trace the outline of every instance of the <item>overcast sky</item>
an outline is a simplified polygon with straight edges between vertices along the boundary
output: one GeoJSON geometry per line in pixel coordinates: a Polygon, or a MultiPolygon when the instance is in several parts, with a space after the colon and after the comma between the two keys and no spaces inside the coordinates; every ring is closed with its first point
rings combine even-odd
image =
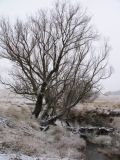
{"type": "MultiPolygon", "coordinates": [[[[106,91],[111,90],[120,90],[120,39],[120,0],[70,0],[75,3],[77,2],[81,2],[82,6],[87,9],[90,16],[92,16],[92,21],[95,26],[97,29],[101,34],[109,39],[109,44],[110,44],[112,48],[109,60],[109,63],[113,66],[114,70],[114,72],[110,79],[106,80],[103,84],[106,91]]],[[[9,16],[9,18],[13,21],[18,17],[22,19],[24,19],[26,16],[36,12],[38,9],[43,8],[47,8],[52,7],[52,6],[55,1],[56,0],[0,0],[0,16],[9,16]]],[[[7,63],[2,61],[0,63],[0,69],[1,73],[3,69],[3,73],[7,65],[4,65],[7,63]]]]}

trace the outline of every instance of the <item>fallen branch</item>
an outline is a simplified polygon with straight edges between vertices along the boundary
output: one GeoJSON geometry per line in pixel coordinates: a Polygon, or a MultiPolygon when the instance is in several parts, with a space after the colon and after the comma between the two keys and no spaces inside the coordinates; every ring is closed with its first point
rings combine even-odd
{"type": "Polygon", "coordinates": [[[113,132],[115,130],[113,128],[101,127],[80,127],[79,129],[72,127],[66,127],[67,129],[75,133],[81,133],[79,134],[83,133],[81,134],[85,133],[88,134],[89,133],[93,133],[97,135],[108,135],[108,134],[113,132]]]}
{"type": "Polygon", "coordinates": [[[87,134],[92,133],[98,135],[107,135],[113,132],[115,130],[113,128],[103,127],[81,127],[79,130],[80,133],[86,133],[87,134]]]}

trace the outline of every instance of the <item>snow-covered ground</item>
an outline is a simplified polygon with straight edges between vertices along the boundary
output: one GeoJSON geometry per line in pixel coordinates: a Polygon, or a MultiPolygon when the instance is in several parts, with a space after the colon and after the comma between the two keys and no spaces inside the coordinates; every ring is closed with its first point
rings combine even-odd
{"type": "Polygon", "coordinates": [[[49,130],[45,132],[40,131],[39,123],[40,122],[34,119],[31,119],[31,109],[28,105],[29,101],[27,101],[23,98],[19,96],[13,94],[6,90],[1,90],[0,93],[0,160],[69,160],[80,160],[78,159],[84,160],[85,156],[84,157],[85,148],[86,144],[84,140],[77,135],[75,135],[72,133],[67,131],[62,127],[58,127],[50,126],[49,130]]]}
{"type": "Polygon", "coordinates": [[[68,158],[62,158],[62,159],[58,157],[54,158],[53,157],[51,158],[45,156],[41,157],[32,157],[21,154],[0,154],[0,160],[71,160],[68,158]]]}
{"type": "MultiPolygon", "coordinates": [[[[64,130],[63,128],[51,126],[49,131],[45,132],[41,132],[40,129],[39,125],[39,121],[32,119],[31,118],[31,113],[33,106],[28,104],[32,102],[28,100],[27,100],[22,97],[9,92],[8,90],[2,89],[0,91],[0,160],[84,160],[85,156],[86,142],[81,138],[77,135],[75,135],[70,132],[64,130]]],[[[104,108],[104,109],[113,107],[117,109],[120,109],[120,97],[118,96],[101,96],[93,103],[87,103],[83,105],[78,104],[77,107],[78,111],[86,109],[92,109],[97,107],[104,108]]],[[[114,126],[118,128],[120,127],[120,120],[118,117],[114,122],[114,126]]]]}

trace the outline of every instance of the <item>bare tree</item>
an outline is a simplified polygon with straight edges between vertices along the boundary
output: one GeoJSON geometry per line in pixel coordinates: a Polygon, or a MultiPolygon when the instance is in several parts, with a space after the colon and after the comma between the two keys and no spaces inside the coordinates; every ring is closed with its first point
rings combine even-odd
{"type": "Polygon", "coordinates": [[[104,43],[103,47],[99,51],[94,48],[94,42],[98,40],[98,36],[95,31],[91,24],[90,18],[86,14],[78,5],[75,7],[69,4],[65,3],[61,3],[57,2],[54,9],[47,12],[45,11],[39,11],[36,15],[29,18],[27,22],[23,22],[18,19],[14,25],[10,25],[9,21],[2,19],[0,25],[0,43],[1,49],[0,56],[11,61],[14,65],[14,69],[11,74],[12,78],[12,82],[2,82],[5,84],[16,93],[31,98],[31,97],[36,99],[36,104],[34,109],[33,114],[37,118],[41,112],[41,119],[44,120],[43,123],[46,124],[63,116],[69,114],[69,112],[77,103],[82,102],[91,97],[95,93],[100,92],[100,81],[109,77],[112,71],[107,70],[107,62],[106,62],[109,51],[108,43],[104,43]]]}

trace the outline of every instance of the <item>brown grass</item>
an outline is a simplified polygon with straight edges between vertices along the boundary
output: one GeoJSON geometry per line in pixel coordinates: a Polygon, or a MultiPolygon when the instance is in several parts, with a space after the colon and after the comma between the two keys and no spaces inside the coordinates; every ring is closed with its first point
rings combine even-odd
{"type": "Polygon", "coordinates": [[[85,142],[76,135],[70,134],[70,132],[64,131],[66,130],[62,127],[51,126],[49,130],[45,132],[40,131],[39,127],[39,123],[36,120],[24,117],[29,115],[29,111],[26,111],[18,107],[15,111],[13,108],[8,108],[4,113],[3,117],[8,116],[11,118],[11,122],[9,122],[13,125],[1,128],[0,132],[0,150],[5,152],[8,153],[8,151],[12,153],[16,153],[18,152],[30,156],[36,155],[37,156],[46,155],[53,158],[54,157],[65,158],[66,156],[70,158],[70,159],[74,159],[79,160],[84,155],[80,152],[83,152],[82,148],[85,148],[85,142]],[[77,159],[74,157],[78,157],[77,159]],[[73,152],[71,151],[74,150],[73,152]]]}

